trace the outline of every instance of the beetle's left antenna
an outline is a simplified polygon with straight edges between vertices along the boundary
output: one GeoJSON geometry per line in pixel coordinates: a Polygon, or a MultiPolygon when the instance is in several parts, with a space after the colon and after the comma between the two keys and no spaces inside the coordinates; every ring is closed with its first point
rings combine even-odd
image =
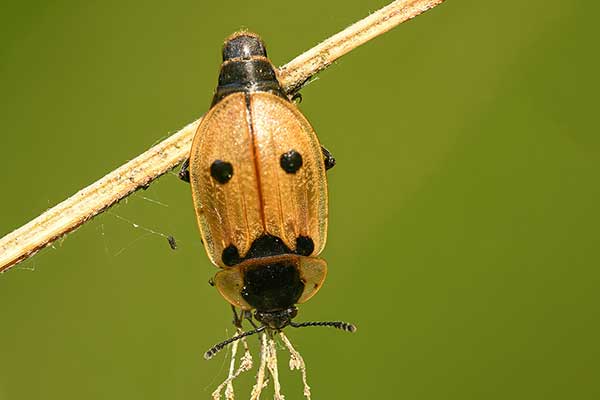
{"type": "Polygon", "coordinates": [[[215,345],[203,354],[206,360],[212,359],[211,358],[226,346],[232,343],[245,337],[253,335],[262,332],[267,326],[262,326],[258,328],[250,331],[245,332],[226,340],[215,345]]]}

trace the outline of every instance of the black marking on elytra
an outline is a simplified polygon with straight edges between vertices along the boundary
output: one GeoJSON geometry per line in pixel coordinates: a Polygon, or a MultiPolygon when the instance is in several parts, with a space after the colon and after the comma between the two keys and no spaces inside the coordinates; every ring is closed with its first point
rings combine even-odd
{"type": "Polygon", "coordinates": [[[225,265],[229,266],[233,266],[241,262],[241,260],[238,249],[235,245],[231,244],[223,250],[222,255],[222,260],[225,265]]]}
{"type": "Polygon", "coordinates": [[[266,257],[274,256],[284,254],[294,254],[285,244],[279,237],[271,235],[265,234],[256,239],[252,244],[251,247],[243,259],[248,259],[266,257]]]}
{"type": "Polygon", "coordinates": [[[225,184],[232,178],[233,174],[233,167],[231,163],[224,161],[220,160],[216,160],[211,164],[210,171],[211,175],[215,180],[221,184],[225,184]]]}
{"type": "Polygon", "coordinates": [[[241,292],[242,297],[254,308],[261,311],[271,311],[275,310],[286,309],[296,304],[304,289],[304,284],[301,279],[299,272],[294,263],[287,261],[281,261],[274,263],[257,265],[246,269],[244,275],[244,286],[241,292]]]}
{"type": "Polygon", "coordinates": [[[225,248],[222,253],[222,260],[225,265],[232,266],[240,263],[245,260],[275,256],[287,254],[296,254],[304,256],[308,256],[314,252],[314,242],[309,236],[299,236],[296,240],[296,251],[292,251],[279,237],[267,234],[265,234],[255,239],[245,256],[241,257],[237,248],[232,244],[225,248]]]}
{"type": "Polygon", "coordinates": [[[287,173],[291,174],[295,174],[302,166],[303,162],[301,154],[295,150],[291,150],[282,154],[280,158],[280,165],[283,170],[287,173]]]}
{"type": "Polygon", "coordinates": [[[295,254],[279,237],[267,234],[264,234],[254,240],[250,248],[244,257],[240,257],[239,251],[233,244],[224,249],[222,253],[222,259],[224,264],[228,266],[233,266],[245,260],[268,257],[286,254],[295,254]]]}
{"type": "Polygon", "coordinates": [[[306,236],[299,236],[296,240],[296,253],[303,256],[308,256],[313,253],[314,249],[314,243],[312,239],[310,237],[306,236]]]}

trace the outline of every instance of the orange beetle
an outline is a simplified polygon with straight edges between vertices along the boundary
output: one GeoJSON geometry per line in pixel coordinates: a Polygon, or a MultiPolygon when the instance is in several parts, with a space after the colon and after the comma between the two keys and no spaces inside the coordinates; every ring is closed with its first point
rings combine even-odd
{"type": "Polygon", "coordinates": [[[349,331],[356,330],[353,325],[342,322],[311,322],[298,324],[291,321],[298,314],[295,305],[307,301],[321,288],[327,273],[327,263],[318,256],[326,245],[328,202],[326,170],[334,166],[336,160],[322,146],[308,121],[284,92],[278,80],[276,70],[267,57],[264,44],[256,34],[241,32],[228,37],[223,48],[223,61],[211,108],[201,121],[194,138],[189,159],[183,167],[179,177],[190,182],[197,219],[205,248],[212,263],[221,269],[214,278],[214,284],[225,299],[233,306],[236,326],[242,326],[234,307],[242,309],[242,314],[252,322],[250,310],[255,310],[254,317],[262,326],[216,345],[204,355],[208,359],[233,340],[268,329],[276,331],[288,326],[330,326],[349,331]]]}

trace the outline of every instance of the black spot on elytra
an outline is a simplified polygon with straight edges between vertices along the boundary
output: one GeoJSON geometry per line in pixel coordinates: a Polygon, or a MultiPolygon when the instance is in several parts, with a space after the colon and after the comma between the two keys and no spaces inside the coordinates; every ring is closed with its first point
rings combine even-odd
{"type": "Polygon", "coordinates": [[[302,166],[303,162],[301,154],[296,151],[297,150],[291,150],[282,154],[280,158],[280,165],[283,170],[287,173],[292,174],[296,173],[302,166]]]}
{"type": "Polygon", "coordinates": [[[222,253],[222,260],[224,264],[228,266],[232,266],[237,264],[241,261],[238,249],[233,245],[230,245],[224,249],[222,253]]]}
{"type": "Polygon", "coordinates": [[[215,180],[221,184],[225,184],[232,178],[233,174],[233,167],[231,163],[224,161],[220,160],[216,160],[211,164],[210,171],[211,175],[215,180]]]}
{"type": "Polygon", "coordinates": [[[309,256],[314,250],[314,244],[313,240],[309,237],[305,236],[299,236],[296,240],[296,253],[300,255],[307,256],[309,256]]]}
{"type": "Polygon", "coordinates": [[[243,259],[248,259],[266,257],[274,256],[284,254],[288,254],[293,253],[285,244],[280,238],[272,235],[265,234],[256,239],[252,244],[251,247],[243,259]]]}

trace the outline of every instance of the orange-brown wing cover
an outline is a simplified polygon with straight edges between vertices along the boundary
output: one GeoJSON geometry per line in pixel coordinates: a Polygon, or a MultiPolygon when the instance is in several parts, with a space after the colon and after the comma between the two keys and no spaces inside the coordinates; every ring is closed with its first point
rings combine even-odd
{"type": "Polygon", "coordinates": [[[327,186],[323,158],[319,142],[309,123],[294,105],[272,94],[260,92],[251,94],[249,108],[244,93],[235,93],[224,98],[205,115],[194,138],[190,158],[190,180],[197,219],[207,253],[214,265],[225,267],[221,259],[222,250],[233,243],[243,258],[255,239],[266,233],[280,237],[290,249],[295,250],[297,236],[310,236],[316,245],[313,255],[319,254],[325,245],[327,225],[327,186]],[[301,153],[304,165],[294,174],[287,174],[279,165],[280,155],[292,149],[301,153]],[[225,184],[219,184],[210,176],[210,166],[216,160],[228,161],[233,167],[233,177],[225,184]]]}
{"type": "Polygon", "coordinates": [[[321,145],[311,125],[295,105],[269,93],[259,92],[251,96],[250,103],[255,141],[256,156],[259,167],[264,219],[267,232],[281,238],[290,249],[295,249],[297,236],[309,236],[313,241],[315,247],[312,256],[318,255],[325,245],[327,229],[327,204],[328,200],[326,175],[321,145]],[[286,173],[280,166],[280,155],[293,149],[300,153],[303,161],[302,167],[294,174],[286,173]]]}
{"type": "Polygon", "coordinates": [[[250,248],[252,241],[261,235],[263,231],[260,207],[260,200],[255,169],[253,143],[244,93],[237,93],[226,97],[211,109],[205,116],[199,126],[193,141],[190,156],[190,180],[194,205],[205,248],[213,264],[224,267],[221,257],[223,249],[233,243],[242,255],[250,248]],[[216,160],[228,161],[233,167],[233,176],[230,181],[223,185],[218,183],[210,176],[210,166],[216,160]]]}

